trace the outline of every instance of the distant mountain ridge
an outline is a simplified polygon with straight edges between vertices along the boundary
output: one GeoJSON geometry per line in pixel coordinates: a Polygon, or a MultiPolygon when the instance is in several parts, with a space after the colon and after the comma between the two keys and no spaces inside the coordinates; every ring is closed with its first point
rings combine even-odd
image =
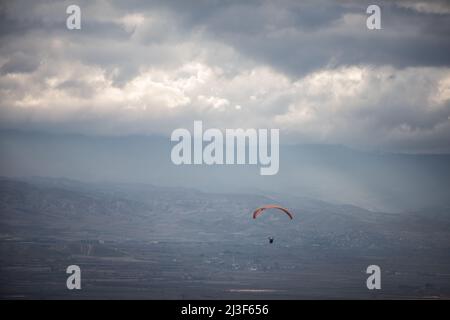
{"type": "Polygon", "coordinates": [[[244,165],[216,166],[174,165],[170,159],[171,143],[169,138],[156,136],[94,137],[75,135],[59,135],[3,131],[0,135],[0,175],[12,177],[31,176],[66,177],[82,181],[99,182],[111,181],[138,184],[148,184],[160,187],[180,187],[211,192],[234,193],[280,194],[321,199],[328,202],[354,205],[376,211],[398,212],[416,210],[429,207],[450,207],[450,155],[445,154],[427,155],[399,154],[359,151],[342,146],[326,145],[281,145],[280,154],[280,172],[274,176],[259,176],[258,166],[244,165]]]}
{"type": "Polygon", "coordinates": [[[444,245],[450,237],[450,211],[391,214],[370,211],[350,205],[336,205],[313,199],[280,195],[272,198],[254,194],[233,194],[207,193],[191,189],[160,187],[141,184],[92,184],[66,179],[40,178],[18,179],[0,178],[0,197],[1,233],[27,237],[38,236],[77,239],[107,239],[122,240],[127,239],[185,241],[262,241],[268,232],[278,234],[284,242],[319,244],[334,247],[353,247],[363,249],[374,245],[381,248],[396,246],[408,246],[412,243],[425,243],[429,246],[444,245]],[[268,203],[279,203],[290,208],[294,214],[294,220],[287,221],[284,216],[275,213],[265,214],[255,220],[251,218],[252,209],[268,203]]]}
{"type": "Polygon", "coordinates": [[[74,263],[82,268],[84,289],[79,293],[85,298],[161,298],[161,292],[168,298],[180,297],[184,289],[190,297],[221,298],[252,298],[371,297],[365,286],[367,265],[379,264],[383,271],[383,295],[391,298],[400,297],[421,298],[430,296],[446,298],[449,292],[450,211],[445,209],[393,214],[366,210],[353,205],[334,204],[305,197],[276,194],[265,195],[238,193],[210,193],[193,189],[126,183],[87,183],[64,178],[26,177],[20,179],[0,178],[0,298],[17,297],[67,298],[65,269],[74,263]],[[269,211],[252,220],[252,210],[265,203],[278,203],[289,208],[294,216],[293,220],[275,211],[269,211]],[[273,293],[259,292],[244,293],[246,289],[272,289],[273,293]],[[268,236],[274,237],[274,243],[269,245],[268,236]]]}

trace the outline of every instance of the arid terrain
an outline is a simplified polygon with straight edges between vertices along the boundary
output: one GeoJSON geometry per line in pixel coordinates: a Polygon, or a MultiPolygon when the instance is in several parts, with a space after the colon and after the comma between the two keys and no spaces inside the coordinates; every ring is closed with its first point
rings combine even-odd
{"type": "Polygon", "coordinates": [[[128,184],[86,184],[70,180],[36,178],[13,180],[4,178],[0,182],[0,297],[23,299],[39,298],[140,299],[279,299],[320,298],[329,299],[352,298],[418,298],[433,299],[450,297],[450,217],[445,210],[391,214],[369,211],[353,206],[335,205],[313,199],[278,196],[280,200],[294,212],[295,218],[291,221],[278,212],[269,212],[255,220],[251,219],[251,211],[259,205],[278,200],[257,195],[213,194],[181,188],[161,188],[148,185],[128,184]],[[382,272],[382,290],[371,291],[366,288],[366,267],[372,264],[380,265],[382,272]],[[79,265],[82,271],[82,289],[69,291],[66,287],[66,267],[73,264],[79,265]],[[267,240],[268,236],[276,237],[272,245],[267,240]]]}

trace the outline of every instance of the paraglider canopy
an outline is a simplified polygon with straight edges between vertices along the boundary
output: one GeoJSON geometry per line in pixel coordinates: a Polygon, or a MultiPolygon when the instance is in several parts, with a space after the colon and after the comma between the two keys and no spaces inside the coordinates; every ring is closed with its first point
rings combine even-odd
{"type": "Polygon", "coordinates": [[[255,219],[265,211],[265,210],[270,209],[276,209],[280,210],[288,215],[290,219],[293,219],[293,216],[287,209],[277,205],[266,205],[256,209],[253,213],[253,219],[255,219]]]}

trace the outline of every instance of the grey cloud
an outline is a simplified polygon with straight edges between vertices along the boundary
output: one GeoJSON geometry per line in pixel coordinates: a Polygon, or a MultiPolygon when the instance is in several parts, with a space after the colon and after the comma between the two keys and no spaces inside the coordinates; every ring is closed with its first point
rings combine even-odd
{"type": "Polygon", "coordinates": [[[27,73],[35,71],[39,65],[39,61],[34,55],[25,54],[22,52],[17,52],[9,58],[7,62],[0,67],[0,73],[27,73]]]}
{"type": "MultiPolygon", "coordinates": [[[[281,1],[276,3],[269,1],[189,2],[163,1],[154,3],[145,10],[168,9],[175,13],[179,23],[184,30],[202,29],[208,37],[225,42],[243,54],[296,75],[303,75],[313,70],[331,65],[367,64],[380,65],[388,64],[399,67],[418,66],[441,66],[450,64],[450,20],[447,12],[443,9],[442,14],[431,14],[427,11],[412,10],[406,4],[414,4],[414,1],[381,1],[383,31],[367,31],[365,24],[366,15],[365,10],[371,1],[344,1],[340,3],[332,1],[281,1]],[[357,23],[339,26],[339,22],[348,14],[358,15],[362,18],[357,23]]],[[[444,6],[443,1],[437,1],[436,5],[444,6]]]]}
{"type": "MultiPolygon", "coordinates": [[[[55,13],[64,10],[64,3],[58,4],[59,11],[52,8],[51,17],[44,19],[43,9],[38,10],[39,3],[27,11],[23,1],[9,10],[1,10],[9,20],[9,25],[25,28],[39,28],[78,43],[87,49],[80,49],[80,59],[85,59],[87,63],[127,65],[132,75],[140,64],[150,63],[162,55],[154,54],[158,46],[173,45],[196,36],[199,46],[216,41],[225,43],[248,58],[277,68],[294,76],[301,76],[323,67],[357,64],[392,65],[397,67],[420,66],[441,66],[450,64],[450,20],[447,14],[438,15],[411,10],[413,2],[381,2],[383,31],[368,31],[365,26],[365,10],[369,2],[299,1],[281,1],[276,3],[269,1],[151,1],[147,3],[137,2],[114,2],[108,6],[94,5],[90,2],[80,2],[83,9],[83,32],[75,35],[60,27],[64,22],[65,15],[55,13]],[[154,20],[158,18],[157,23],[144,25],[134,35],[123,28],[116,22],[120,16],[139,13],[154,20]],[[360,21],[346,24],[345,15],[360,15],[360,21]],[[96,55],[82,55],[91,48],[102,52],[96,55]],[[108,40],[112,40],[107,49],[98,46],[108,40]],[[39,12],[40,20],[28,12],[39,12]],[[139,51],[144,51],[150,56],[147,60],[139,51]],[[128,49],[121,49],[121,44],[125,44],[128,49]]],[[[168,52],[161,51],[163,56],[168,52]]]]}
{"type": "MultiPolygon", "coordinates": [[[[356,64],[366,64],[381,65],[388,64],[399,67],[418,66],[441,66],[450,64],[450,20],[448,16],[415,15],[407,14],[397,7],[390,5],[385,6],[390,9],[382,11],[382,22],[383,30],[375,31],[367,30],[365,24],[365,6],[361,5],[344,10],[329,2],[325,7],[336,15],[325,15],[326,19],[315,19],[316,24],[308,24],[310,11],[300,9],[296,11],[284,8],[293,18],[285,20],[275,21],[275,26],[271,26],[262,14],[259,18],[259,26],[260,32],[254,33],[254,25],[249,31],[243,27],[240,32],[229,32],[226,26],[212,22],[208,24],[208,30],[213,37],[218,37],[247,55],[279,68],[285,72],[300,76],[319,68],[334,66],[356,64]],[[330,26],[332,22],[337,22],[344,17],[344,13],[349,14],[361,15],[360,23],[338,26],[330,26]]],[[[255,13],[248,9],[248,17],[244,16],[239,17],[241,21],[254,20],[255,13]]],[[[312,15],[320,16],[321,10],[312,15]]],[[[275,17],[278,8],[273,8],[275,17]]],[[[221,17],[220,21],[227,20],[221,17]]]]}

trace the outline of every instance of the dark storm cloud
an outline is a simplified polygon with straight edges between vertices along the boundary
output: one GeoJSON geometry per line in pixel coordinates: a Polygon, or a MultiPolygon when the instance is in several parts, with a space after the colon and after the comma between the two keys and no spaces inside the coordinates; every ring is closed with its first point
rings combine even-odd
{"type": "Polygon", "coordinates": [[[175,13],[178,22],[184,31],[202,30],[211,38],[225,42],[240,52],[250,57],[280,68],[285,72],[301,75],[323,67],[356,64],[391,65],[399,67],[418,66],[438,66],[450,64],[450,16],[447,10],[448,6],[442,1],[422,3],[415,7],[416,1],[382,1],[377,2],[382,8],[382,31],[369,31],[366,27],[366,7],[374,1],[189,1],[156,1],[141,7],[135,3],[127,4],[128,10],[137,7],[143,10],[169,10],[175,13]],[[427,5],[435,10],[426,10],[427,5]],[[351,22],[352,14],[355,21],[351,22]]]}
{"type": "MultiPolygon", "coordinates": [[[[137,13],[165,17],[167,21],[148,26],[138,39],[138,43],[145,45],[160,45],[182,41],[197,32],[205,39],[223,42],[249,58],[274,67],[295,76],[301,76],[317,69],[332,66],[359,64],[383,65],[388,64],[397,67],[420,66],[442,66],[450,64],[450,16],[441,2],[434,2],[442,5],[441,13],[414,10],[415,1],[379,2],[382,8],[382,31],[368,31],[365,25],[367,1],[316,1],[118,1],[108,2],[107,9],[81,1],[80,5],[87,8],[83,13],[83,36],[66,35],[77,41],[95,46],[95,41],[115,40],[125,42],[132,34],[123,29],[113,18],[121,15],[137,13]]],[[[44,10],[34,3],[20,1],[12,5],[2,5],[2,37],[23,34],[31,30],[41,29],[51,33],[64,33],[65,15],[56,14],[57,10],[46,16],[44,10]]],[[[136,60],[126,49],[116,48],[95,48],[101,51],[109,50],[93,56],[83,49],[80,57],[90,63],[105,65],[117,64],[128,65],[129,71],[134,75],[139,65],[146,62],[151,64],[152,56],[144,62],[141,56],[136,60]]],[[[66,2],[57,5],[60,11],[64,10],[66,2]]],[[[134,54],[136,48],[129,46],[134,54]]],[[[50,2],[43,3],[50,8],[50,2]]]]}

